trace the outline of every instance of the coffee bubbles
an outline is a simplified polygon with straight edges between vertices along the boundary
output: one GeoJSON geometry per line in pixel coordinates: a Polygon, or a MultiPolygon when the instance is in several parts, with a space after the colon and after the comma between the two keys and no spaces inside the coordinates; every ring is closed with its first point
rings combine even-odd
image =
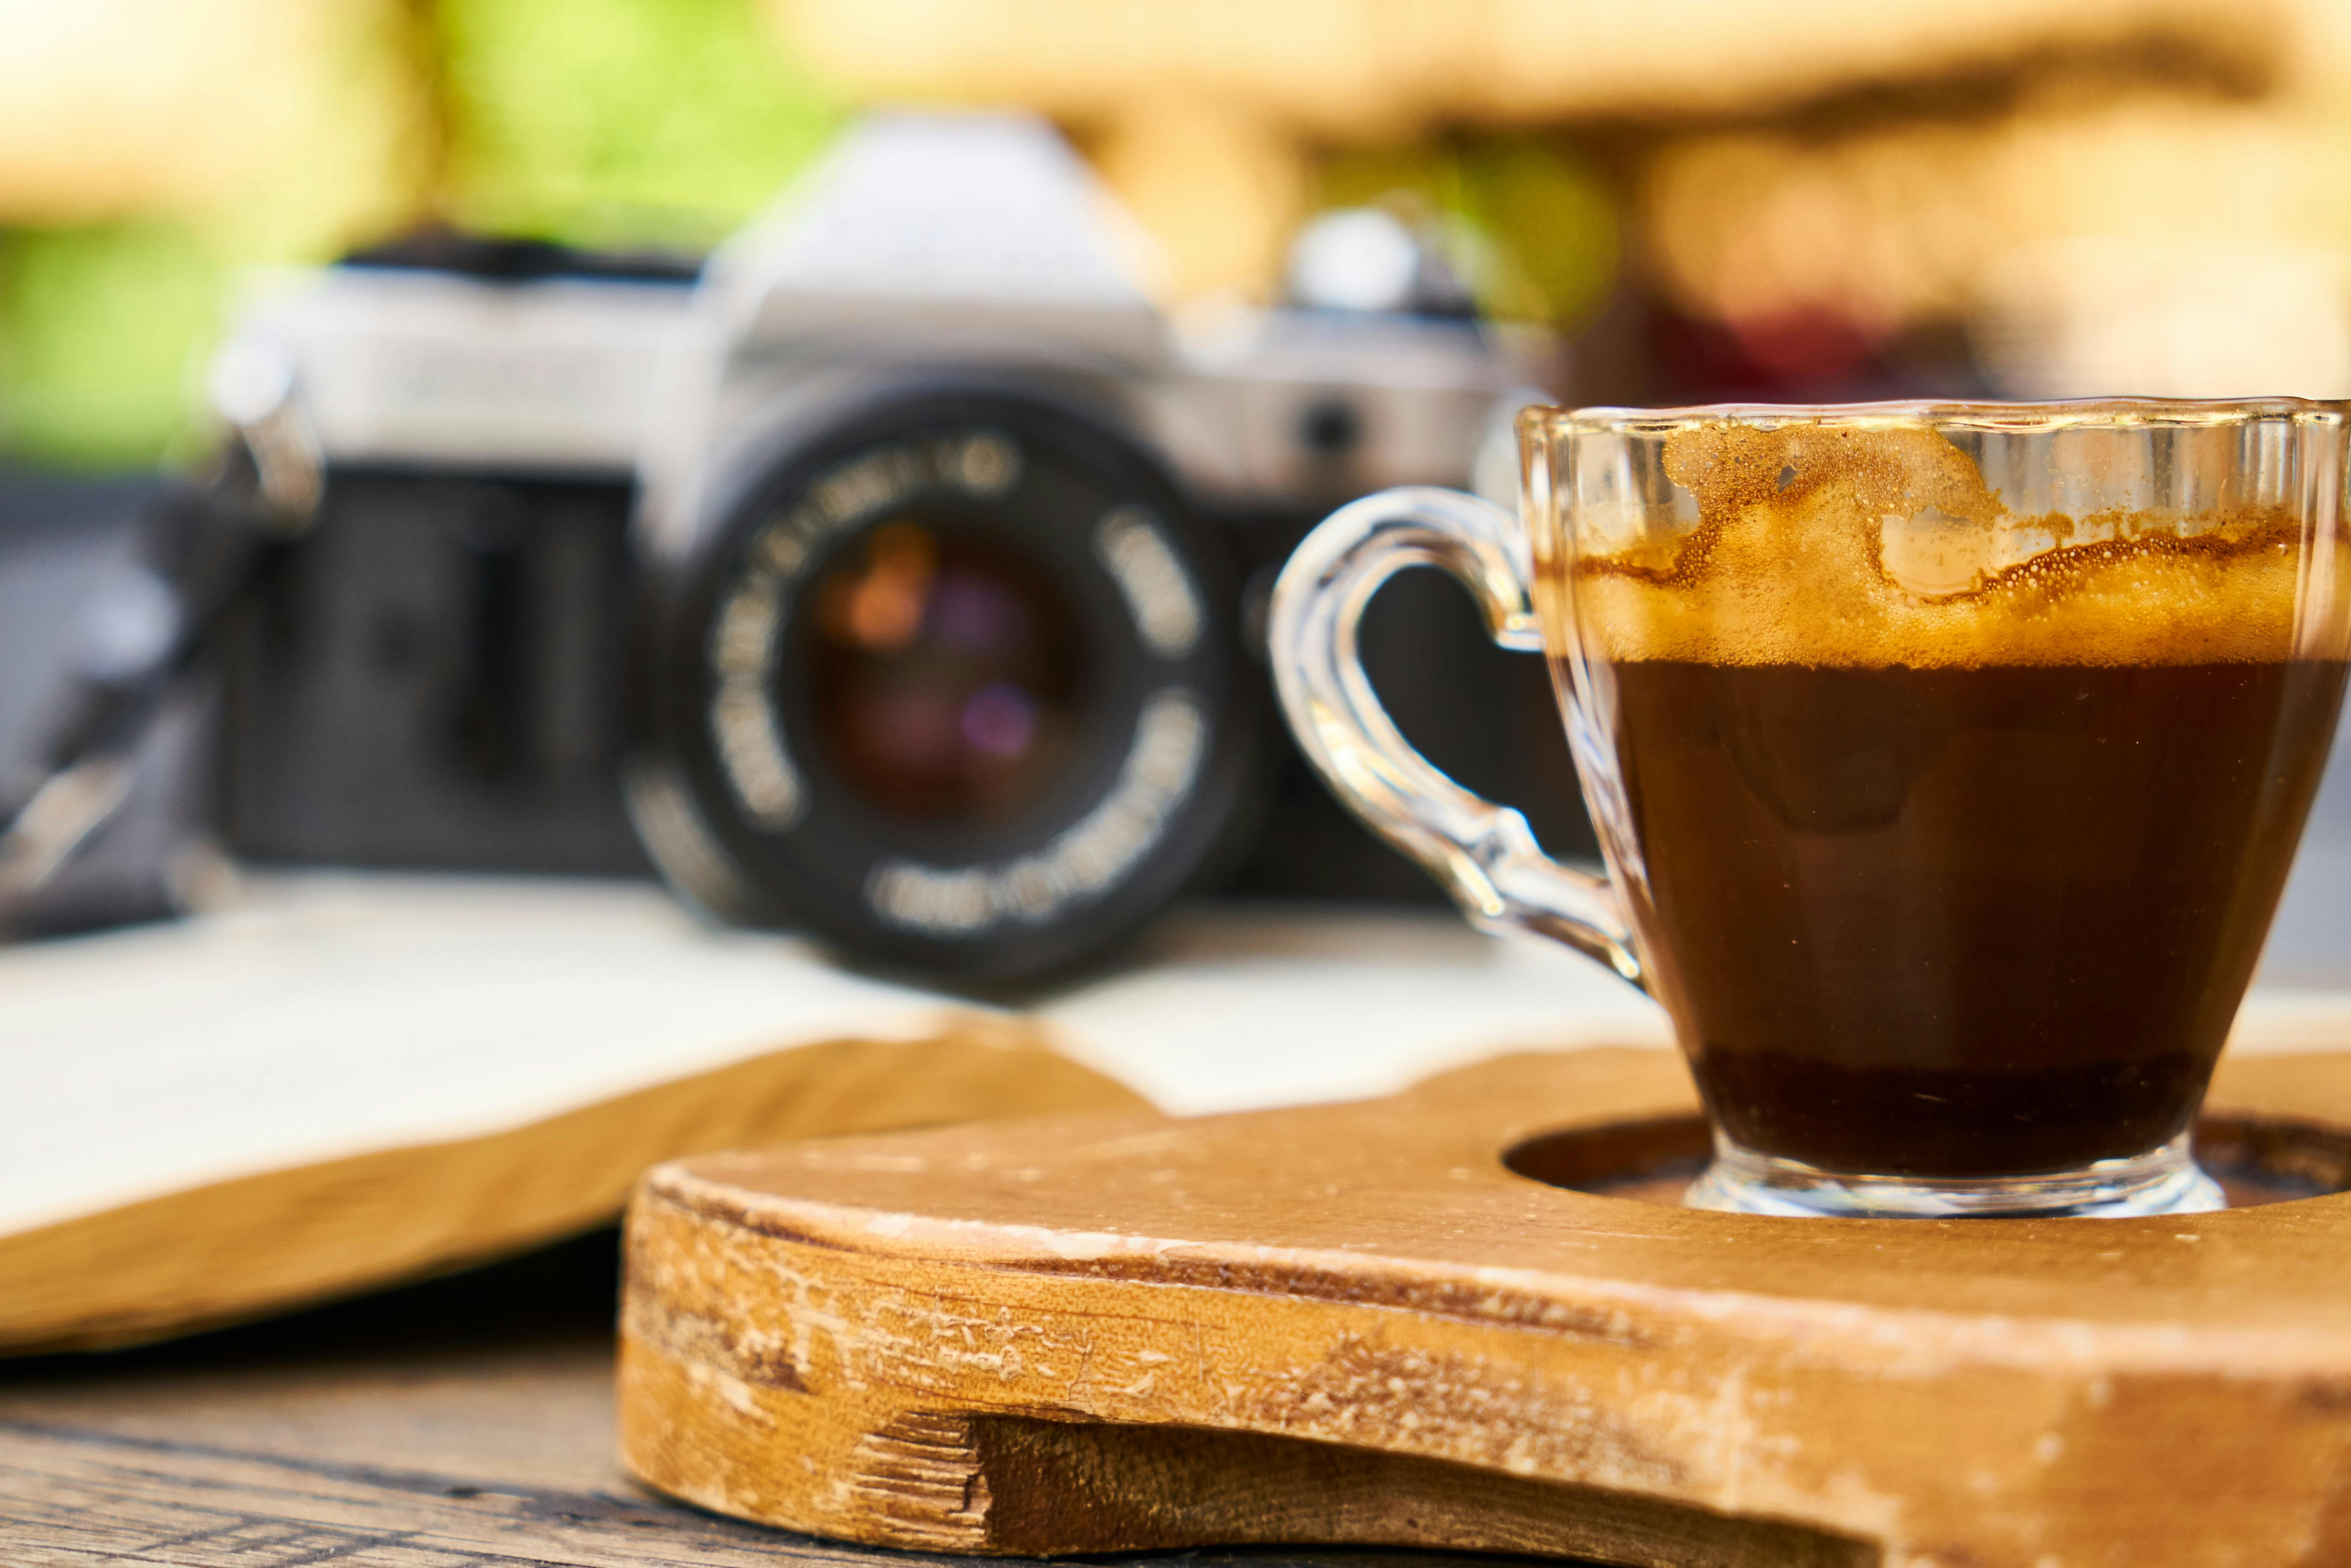
{"type": "Polygon", "coordinates": [[[1790,423],[1772,428],[1729,422],[1685,428],[1663,443],[1666,474],[1695,500],[1695,525],[1660,529],[1618,552],[1577,559],[1571,587],[1575,618],[1614,657],[1746,665],[1904,666],[2204,664],[2276,660],[2294,654],[2297,594],[2305,564],[2298,509],[2284,497],[2215,495],[2193,512],[2146,506],[2022,511],[1986,482],[1978,459],[1941,429],[1790,423]]]}

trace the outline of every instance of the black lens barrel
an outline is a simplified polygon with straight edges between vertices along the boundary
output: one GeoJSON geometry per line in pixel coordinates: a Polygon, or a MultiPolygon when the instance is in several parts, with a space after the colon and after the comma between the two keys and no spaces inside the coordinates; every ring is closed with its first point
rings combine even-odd
{"type": "Polygon", "coordinates": [[[641,832],[674,885],[720,913],[804,929],[848,957],[948,982],[983,985],[1032,980],[1096,958],[1148,919],[1201,870],[1225,838],[1252,774],[1261,723],[1235,623],[1239,591],[1224,545],[1137,443],[1082,408],[1024,390],[934,385],[894,389],[828,424],[781,434],[695,529],[689,547],[650,565],[639,607],[631,797],[641,832]]]}

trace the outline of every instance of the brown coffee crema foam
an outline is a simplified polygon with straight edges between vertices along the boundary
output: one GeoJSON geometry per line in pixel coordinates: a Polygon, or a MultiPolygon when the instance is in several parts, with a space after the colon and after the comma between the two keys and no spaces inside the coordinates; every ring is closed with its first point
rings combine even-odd
{"type": "Polygon", "coordinates": [[[2011,514],[1968,455],[1936,431],[1794,424],[1771,430],[1727,422],[1682,430],[1665,443],[1665,472],[1697,498],[1699,524],[1656,545],[1577,559],[1574,613],[1588,646],[1610,658],[1745,665],[1943,668],[1995,665],[2174,665],[2275,661],[2292,657],[2303,548],[2297,517],[2286,507],[2231,506],[2189,517],[2114,510],[2085,516],[2011,514]]]}

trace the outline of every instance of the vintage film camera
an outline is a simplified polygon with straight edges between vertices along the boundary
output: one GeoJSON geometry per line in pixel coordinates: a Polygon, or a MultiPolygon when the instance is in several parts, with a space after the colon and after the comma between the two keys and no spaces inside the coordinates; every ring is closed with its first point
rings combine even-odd
{"type": "MultiPolygon", "coordinates": [[[[1176,328],[1149,300],[1121,216],[1049,127],[1008,116],[897,116],[855,127],[778,207],[695,270],[654,261],[455,242],[393,246],[282,288],[248,313],[230,352],[283,362],[326,471],[316,524],[266,570],[230,641],[225,816],[231,848],[258,861],[612,873],[655,866],[687,898],[721,917],[808,929],[849,954],[950,982],[1019,980],[1098,954],[1185,889],[1210,885],[1300,898],[1426,896],[1418,874],[1338,814],[1271,722],[1257,617],[1270,576],[1308,524],[1344,499],[1396,483],[1516,484],[1507,417],[1532,395],[1522,359],[1458,310],[1239,309],[1176,328]]],[[[1491,649],[1464,594],[1426,572],[1397,583],[1411,633],[1372,642],[1370,666],[1407,732],[1471,784],[1531,807],[1555,851],[1591,844],[1540,665],[1491,649]],[[1510,733],[1529,738],[1525,754],[1476,752],[1510,733]]]]}

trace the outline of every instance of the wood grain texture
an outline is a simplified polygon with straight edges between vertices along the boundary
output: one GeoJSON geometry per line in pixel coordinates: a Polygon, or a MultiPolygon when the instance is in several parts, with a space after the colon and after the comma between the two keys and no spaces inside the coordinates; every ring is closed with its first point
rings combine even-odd
{"type": "MultiPolygon", "coordinates": [[[[1600,1051],[1488,1062],[1386,1101],[1180,1122],[1102,1118],[870,1139],[675,1163],[651,1172],[631,1206],[619,1389],[622,1459],[644,1481],[710,1509],[836,1537],[917,1549],[1029,1554],[1258,1542],[1335,1542],[1572,1552],[1642,1564],[1882,1564],[1888,1568],[2333,1564],[2351,1561],[2351,1196],[2321,1196],[2214,1215],[2146,1220],[1833,1221],[1719,1215],[1565,1189],[1512,1174],[1502,1157],[1537,1134],[1667,1123],[1696,1110],[1679,1062],[1656,1052],[1600,1051]]],[[[2351,1127],[2351,1054],[2252,1059],[2225,1066],[2212,1105],[2228,1126],[2260,1127],[2340,1177],[2341,1128],[2351,1127]]]]}
{"type": "MultiPolygon", "coordinates": [[[[946,1559],[876,1552],[722,1519],[643,1491],[622,1475],[612,1457],[611,1268],[579,1267],[527,1261],[298,1318],[124,1355],[22,1361],[0,1371],[0,1563],[16,1568],[131,1564],[210,1568],[523,1568],[524,1564],[586,1568],[942,1568],[946,1559]]],[[[1357,1563],[1328,1551],[1295,1556],[1291,1568],[1399,1568],[1393,1559],[1357,1563]]],[[[1186,1568],[1251,1568],[1260,1556],[1186,1568]]],[[[1473,1568],[1466,1560],[1416,1568],[1473,1568]]]]}
{"type": "MultiPolygon", "coordinates": [[[[742,1568],[776,1562],[778,1543],[765,1532],[661,1507],[651,1500],[478,1485],[442,1474],[313,1462],[290,1455],[253,1455],[197,1443],[129,1439],[72,1428],[0,1422],[0,1543],[13,1565],[135,1562],[198,1568],[350,1562],[400,1568],[452,1568],[477,1563],[694,1564],[700,1568],[742,1568]]],[[[818,1549],[813,1559],[842,1563],[854,1553],[818,1549]]]]}
{"type": "Polygon", "coordinates": [[[1013,1116],[1148,1108],[1134,1092],[1047,1049],[1027,1026],[974,1014],[942,1034],[916,1041],[841,1040],[799,1045],[477,1137],[376,1151],[224,1181],[0,1238],[0,1355],[125,1344],[253,1316],[457,1267],[611,1221],[645,1166],[689,1152],[1013,1116]]]}
{"type": "MultiPolygon", "coordinates": [[[[889,1552],[718,1519],[630,1489],[625,1482],[586,1490],[503,1484],[481,1475],[322,1463],[289,1454],[255,1454],[197,1442],[127,1439],[88,1429],[0,1421],[0,1559],[14,1568],[83,1568],[116,1564],[167,1564],[174,1568],[952,1568],[958,1560],[935,1554],[889,1552]]],[[[1410,1559],[1328,1550],[1183,1555],[1179,1568],[1494,1568],[1493,1560],[1433,1553],[1410,1559]]]]}

